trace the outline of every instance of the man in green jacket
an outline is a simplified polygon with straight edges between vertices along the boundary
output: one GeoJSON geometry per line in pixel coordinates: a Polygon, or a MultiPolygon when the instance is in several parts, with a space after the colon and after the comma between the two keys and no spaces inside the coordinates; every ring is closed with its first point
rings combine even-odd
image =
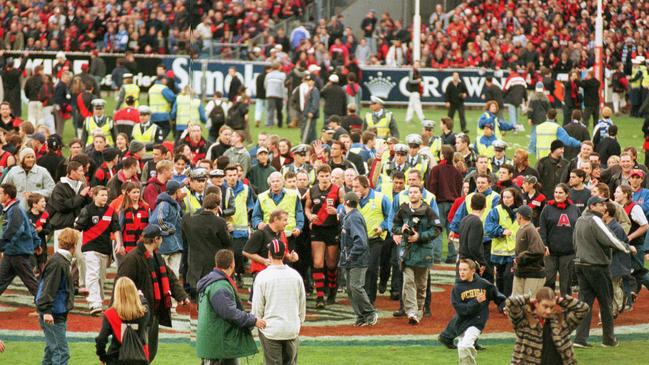
{"type": "Polygon", "coordinates": [[[441,223],[439,218],[433,210],[422,198],[422,186],[410,185],[408,191],[409,202],[401,204],[394,217],[392,233],[394,241],[399,245],[401,264],[403,272],[403,285],[402,294],[404,309],[411,325],[418,325],[422,317],[428,276],[433,263],[433,241],[441,232],[441,223]]]}
{"type": "Polygon", "coordinates": [[[198,281],[198,310],[199,314],[197,332],[197,356],[202,359],[202,365],[238,365],[238,358],[254,355],[258,352],[251,331],[252,327],[263,328],[267,325],[264,319],[257,319],[253,314],[245,312],[237,292],[236,286],[232,278],[235,268],[234,254],[231,250],[223,249],[217,252],[215,258],[217,268],[198,281]]]}

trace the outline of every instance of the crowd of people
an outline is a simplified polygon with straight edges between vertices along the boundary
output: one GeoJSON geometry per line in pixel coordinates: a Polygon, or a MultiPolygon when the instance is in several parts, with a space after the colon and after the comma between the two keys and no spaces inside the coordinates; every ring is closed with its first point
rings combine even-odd
{"type": "Polygon", "coordinates": [[[257,35],[266,31],[282,20],[302,15],[306,4],[305,0],[237,1],[158,1],[149,3],[132,1],[79,2],[72,4],[62,1],[41,2],[28,0],[7,2],[0,7],[0,49],[65,52],[81,51],[85,52],[96,51],[108,53],[123,53],[127,51],[142,54],[199,54],[217,44],[246,44],[257,35]]]}

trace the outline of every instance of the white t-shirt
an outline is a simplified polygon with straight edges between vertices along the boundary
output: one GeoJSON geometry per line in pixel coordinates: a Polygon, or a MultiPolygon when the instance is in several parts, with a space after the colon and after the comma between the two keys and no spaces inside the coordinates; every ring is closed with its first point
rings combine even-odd
{"type": "Polygon", "coordinates": [[[648,224],[648,221],[641,206],[640,206],[636,204],[632,209],[630,213],[631,213],[629,218],[634,222],[641,226],[648,224]]]}

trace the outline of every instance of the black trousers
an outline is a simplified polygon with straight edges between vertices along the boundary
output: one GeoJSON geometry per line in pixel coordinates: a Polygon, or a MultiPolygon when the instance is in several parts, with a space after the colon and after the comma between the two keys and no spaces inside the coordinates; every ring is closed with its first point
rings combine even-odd
{"type": "Polygon", "coordinates": [[[582,121],[587,128],[589,124],[589,120],[592,116],[593,121],[593,125],[594,127],[597,123],[599,119],[599,106],[596,106],[592,107],[585,107],[583,111],[583,116],[582,121]]]}
{"type": "Polygon", "coordinates": [[[384,240],[380,238],[373,238],[368,240],[369,252],[369,259],[368,268],[365,277],[365,290],[372,305],[375,301],[377,293],[377,284],[380,264],[381,254],[383,248],[384,240]]]}
{"type": "Polygon", "coordinates": [[[148,333],[148,340],[149,358],[149,362],[152,363],[157,353],[159,332],[159,318],[157,314],[152,313],[149,324],[148,333]]]}
{"type": "Polygon", "coordinates": [[[391,261],[392,247],[394,244],[390,238],[383,241],[381,252],[379,272],[379,283],[385,285],[386,285],[390,277],[391,265],[391,261]]]}
{"type": "Polygon", "coordinates": [[[512,272],[512,263],[505,264],[495,264],[496,274],[496,285],[499,291],[507,297],[511,295],[512,291],[513,279],[514,276],[512,272]]]}
{"type": "Polygon", "coordinates": [[[234,252],[235,258],[235,270],[236,274],[243,274],[245,271],[244,258],[243,253],[243,248],[247,240],[246,238],[233,238],[232,241],[232,247],[234,252]]]}
{"type": "Polygon", "coordinates": [[[267,114],[268,121],[272,121],[276,120],[277,126],[281,128],[283,123],[283,99],[281,98],[270,97],[266,99],[267,105],[267,110],[268,116],[267,114]],[[276,113],[276,119],[271,117],[270,113],[276,113]]]}
{"type": "Polygon", "coordinates": [[[401,296],[401,294],[403,283],[403,275],[400,264],[400,260],[398,247],[391,238],[387,241],[391,246],[391,252],[390,263],[392,271],[392,277],[390,289],[392,295],[397,295],[401,296]]]}
{"type": "Polygon", "coordinates": [[[31,294],[31,295],[36,296],[37,292],[38,283],[33,272],[33,268],[31,260],[31,255],[4,255],[0,263],[0,295],[5,291],[17,275],[31,294]]]}
{"type": "Polygon", "coordinates": [[[466,126],[466,122],[464,105],[462,104],[450,103],[450,106],[447,114],[449,118],[453,119],[456,112],[456,110],[459,114],[461,129],[463,131],[467,130],[466,126]]]}
{"type": "MultiPolygon", "coordinates": [[[[309,270],[311,266],[312,260],[311,249],[310,232],[308,228],[302,232],[295,240],[295,251],[298,253],[299,259],[294,265],[294,269],[299,273],[302,278],[307,292],[311,292],[310,277],[309,270]]],[[[290,238],[289,240],[289,246],[290,244],[290,238]]]]}
{"type": "Polygon", "coordinates": [[[585,317],[576,329],[575,342],[583,343],[587,343],[589,334],[592,316],[592,306],[596,298],[599,304],[602,327],[602,344],[613,345],[616,341],[614,331],[614,322],[612,308],[613,291],[609,268],[608,266],[590,266],[576,265],[576,271],[579,284],[579,299],[589,305],[590,309],[585,317]]]}

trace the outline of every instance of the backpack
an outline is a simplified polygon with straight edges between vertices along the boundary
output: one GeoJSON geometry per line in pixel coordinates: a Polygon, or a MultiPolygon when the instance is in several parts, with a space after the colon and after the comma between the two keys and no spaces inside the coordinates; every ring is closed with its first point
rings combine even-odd
{"type": "Polygon", "coordinates": [[[221,126],[225,124],[226,118],[225,112],[223,107],[222,104],[218,104],[214,103],[214,106],[210,113],[209,117],[212,123],[212,126],[218,126],[219,129],[221,126]]]}
{"type": "Polygon", "coordinates": [[[119,364],[137,365],[149,363],[148,359],[149,357],[148,346],[141,340],[136,328],[134,328],[135,325],[123,322],[114,308],[110,308],[104,312],[104,314],[111,326],[113,333],[120,345],[118,356],[119,364]]]}

